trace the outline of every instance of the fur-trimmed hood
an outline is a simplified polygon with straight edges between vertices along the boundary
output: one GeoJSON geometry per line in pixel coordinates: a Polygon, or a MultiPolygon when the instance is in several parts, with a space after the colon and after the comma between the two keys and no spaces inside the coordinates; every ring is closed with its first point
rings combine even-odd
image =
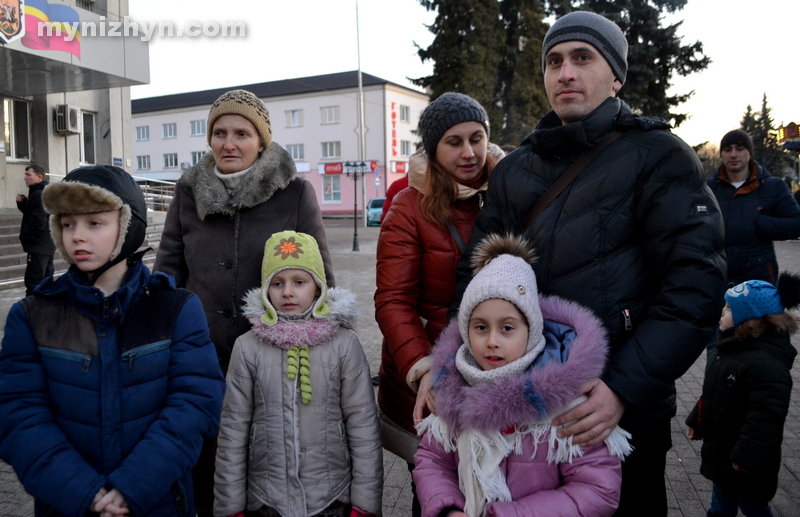
{"type": "Polygon", "coordinates": [[[751,346],[761,349],[774,356],[786,364],[790,369],[798,351],[785,336],[797,333],[799,326],[797,316],[785,310],[784,312],[755,319],[747,320],[722,334],[719,343],[719,347],[728,348],[742,346],[751,346]]]}
{"type": "Polygon", "coordinates": [[[463,342],[456,322],[452,322],[442,334],[433,349],[431,370],[435,377],[434,385],[438,414],[447,424],[452,433],[457,434],[467,428],[488,432],[505,429],[518,425],[544,421],[564,412],[579,395],[580,387],[589,380],[600,376],[605,365],[607,350],[606,332],[599,320],[587,309],[577,304],[554,296],[548,297],[540,296],[540,305],[544,319],[574,329],[577,334],[564,363],[552,361],[541,367],[530,370],[523,376],[502,379],[497,382],[470,387],[455,367],[455,354],[463,342]]]}
{"type": "Polygon", "coordinates": [[[254,331],[261,341],[273,346],[287,350],[293,346],[313,348],[315,346],[326,343],[340,326],[356,332],[358,309],[355,294],[350,290],[339,288],[332,288],[328,290],[327,302],[330,312],[325,316],[317,318],[312,316],[305,320],[287,321],[280,320],[272,325],[268,325],[262,321],[262,316],[266,311],[262,301],[260,288],[249,290],[244,299],[243,313],[251,323],[254,331]]]}
{"type": "Polygon", "coordinates": [[[185,173],[179,181],[191,190],[195,200],[198,217],[203,221],[207,215],[217,213],[233,216],[240,209],[253,207],[270,199],[274,193],[286,187],[296,177],[296,169],[293,159],[279,144],[273,142],[262,153],[238,185],[229,193],[221,181],[214,173],[215,164],[213,152],[208,152],[200,162],[185,173]]]}

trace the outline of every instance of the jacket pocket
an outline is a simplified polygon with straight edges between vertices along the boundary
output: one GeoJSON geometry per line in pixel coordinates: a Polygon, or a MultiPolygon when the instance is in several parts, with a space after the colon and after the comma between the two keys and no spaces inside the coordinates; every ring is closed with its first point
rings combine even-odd
{"type": "Polygon", "coordinates": [[[248,465],[255,466],[255,445],[256,439],[257,423],[251,424],[249,440],[248,451],[248,465]]]}
{"type": "Polygon", "coordinates": [[[350,466],[350,457],[345,426],[344,421],[339,421],[339,429],[341,440],[341,442],[343,449],[345,461],[348,466],[350,466]]]}
{"type": "Polygon", "coordinates": [[[178,517],[187,517],[188,513],[188,503],[185,490],[182,482],[176,481],[171,487],[171,493],[175,506],[176,512],[178,517]]]}
{"type": "Polygon", "coordinates": [[[122,354],[121,359],[124,363],[128,363],[129,370],[133,371],[135,360],[160,351],[168,349],[172,341],[168,339],[147,344],[130,350],[122,354]]]}
{"type": "Polygon", "coordinates": [[[39,351],[42,356],[47,357],[74,362],[80,364],[82,373],[88,373],[92,360],[93,359],[91,355],[68,350],[45,347],[39,347],[39,351]]]}

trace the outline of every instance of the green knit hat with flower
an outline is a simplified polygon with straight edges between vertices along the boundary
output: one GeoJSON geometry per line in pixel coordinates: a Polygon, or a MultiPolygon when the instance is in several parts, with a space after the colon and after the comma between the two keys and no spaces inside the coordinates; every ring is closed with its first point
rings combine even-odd
{"type": "Polygon", "coordinates": [[[330,312],[327,303],[327,289],[324,265],[316,240],[310,235],[293,231],[284,231],[272,235],[266,242],[262,267],[262,278],[261,298],[266,310],[260,319],[267,325],[274,325],[277,321],[277,313],[269,299],[268,292],[269,286],[274,275],[281,271],[288,269],[301,269],[307,271],[314,279],[320,291],[320,295],[314,302],[311,316],[317,318],[327,316],[330,312]]]}

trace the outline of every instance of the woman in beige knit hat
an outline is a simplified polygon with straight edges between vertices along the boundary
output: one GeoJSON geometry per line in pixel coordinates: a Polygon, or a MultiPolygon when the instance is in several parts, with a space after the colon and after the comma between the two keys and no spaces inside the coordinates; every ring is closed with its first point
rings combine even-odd
{"type": "MultiPolygon", "coordinates": [[[[268,109],[260,99],[246,90],[233,90],[223,94],[214,102],[208,115],[207,138],[211,149],[199,163],[184,173],[178,182],[168,213],[154,268],[174,276],[178,287],[184,287],[196,293],[201,300],[222,369],[227,371],[231,350],[237,337],[249,330],[250,325],[242,313],[243,298],[249,290],[260,286],[260,270],[265,242],[273,233],[289,230],[310,234],[318,242],[329,287],[334,284],[326,236],[316,195],[310,183],[297,176],[293,159],[282,147],[273,141],[268,109]]],[[[195,498],[199,517],[211,515],[213,487],[213,444],[208,444],[195,470],[195,498]]]]}

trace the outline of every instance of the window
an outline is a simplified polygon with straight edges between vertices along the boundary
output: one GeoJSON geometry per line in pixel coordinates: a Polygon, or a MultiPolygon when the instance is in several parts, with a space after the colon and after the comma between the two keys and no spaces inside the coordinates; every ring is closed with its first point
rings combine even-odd
{"type": "Polygon", "coordinates": [[[30,160],[31,156],[30,145],[30,107],[28,102],[19,100],[5,99],[3,103],[4,113],[4,133],[6,145],[6,154],[9,159],[30,160]]]}
{"type": "Polygon", "coordinates": [[[293,160],[297,161],[300,160],[304,160],[304,144],[290,144],[286,146],[287,152],[291,155],[293,160]]]}
{"type": "Polygon", "coordinates": [[[332,203],[341,202],[341,188],[340,183],[341,179],[341,175],[323,175],[323,203],[332,203]]]}
{"type": "Polygon", "coordinates": [[[146,141],[150,139],[149,130],[149,126],[137,126],[136,129],[136,141],[146,141]]]}
{"type": "Polygon", "coordinates": [[[206,120],[194,120],[190,122],[191,126],[190,135],[193,136],[206,135],[206,120]]]}
{"type": "Polygon", "coordinates": [[[338,158],[341,156],[340,147],[340,142],[336,141],[337,142],[322,142],[322,158],[325,159],[338,158]]]}
{"type": "Polygon", "coordinates": [[[321,107],[321,124],[331,124],[339,122],[339,106],[333,106],[329,107],[321,107]]]}
{"type": "Polygon", "coordinates": [[[140,156],[137,156],[137,169],[140,170],[149,170],[150,168],[150,156],[148,155],[144,155],[140,156]]]}
{"type": "Polygon", "coordinates": [[[295,127],[302,126],[303,124],[302,110],[288,110],[285,112],[286,118],[286,127],[295,127]]]}
{"type": "Polygon", "coordinates": [[[401,156],[410,156],[411,152],[411,141],[401,140],[401,156]]]}
{"type": "Polygon", "coordinates": [[[95,113],[81,112],[81,119],[82,123],[81,132],[81,162],[85,164],[96,164],[95,119],[95,113]]]}
{"type": "Polygon", "coordinates": [[[166,124],[163,124],[163,138],[175,138],[177,135],[177,123],[170,123],[166,124]]]}
{"type": "Polygon", "coordinates": [[[403,122],[410,122],[410,106],[400,105],[400,121],[403,122]]]}
{"type": "Polygon", "coordinates": [[[206,151],[201,151],[197,152],[192,152],[191,155],[191,162],[193,166],[200,162],[203,158],[206,153],[204,152],[206,151]]]}
{"type": "Polygon", "coordinates": [[[178,157],[177,153],[169,153],[164,155],[164,168],[176,168],[178,165],[178,157]]]}

